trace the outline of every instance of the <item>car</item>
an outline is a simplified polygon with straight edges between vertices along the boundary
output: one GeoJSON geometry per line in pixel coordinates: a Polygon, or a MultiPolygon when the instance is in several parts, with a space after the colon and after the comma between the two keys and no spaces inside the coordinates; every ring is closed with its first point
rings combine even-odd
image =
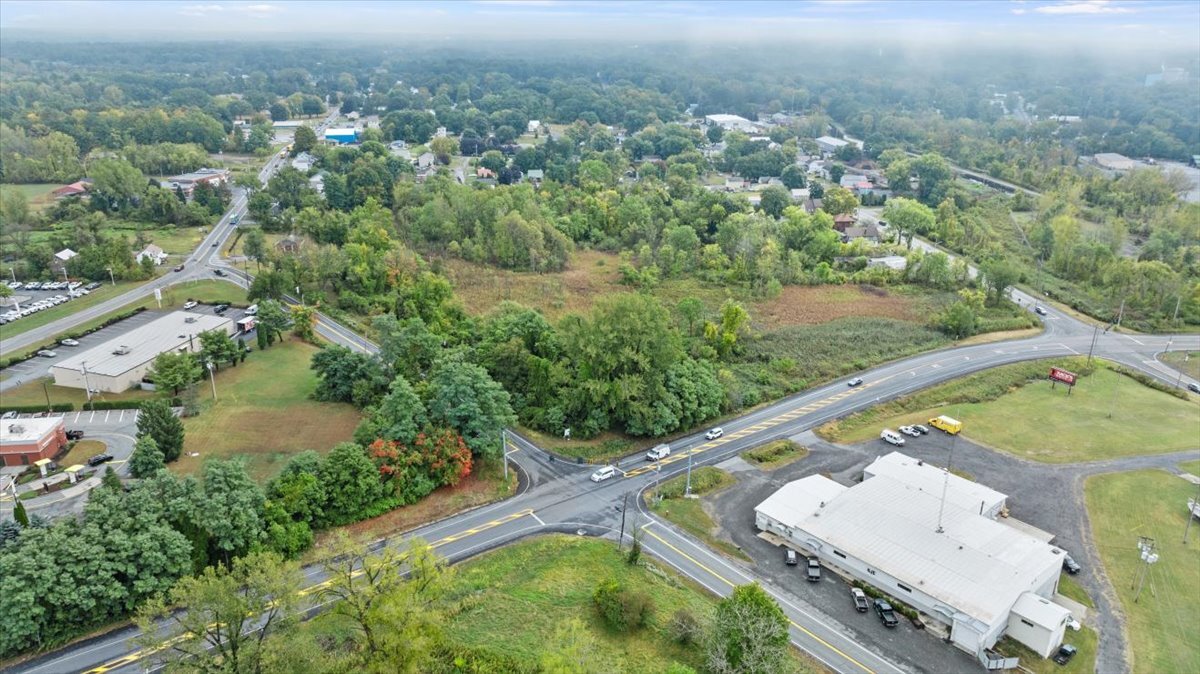
{"type": "Polygon", "coordinates": [[[1073,646],[1069,644],[1062,644],[1054,655],[1053,657],[1053,661],[1060,666],[1064,666],[1070,662],[1077,652],[1077,649],[1073,646]]]}
{"type": "Polygon", "coordinates": [[[869,602],[864,592],[859,588],[855,587],[851,589],[851,594],[854,605],[857,612],[868,612],[869,608],[869,602]]]}
{"type": "Polygon", "coordinates": [[[211,244],[211,247],[218,247],[219,243],[220,242],[215,242],[211,244]]]}
{"type": "Polygon", "coordinates": [[[21,289],[23,285],[21,282],[17,281],[7,282],[8,287],[14,290],[21,289]]]}
{"type": "Polygon", "coordinates": [[[253,304],[247,308],[244,312],[244,316],[256,316],[258,312],[259,308],[257,304],[253,304]]]}
{"type": "Polygon", "coordinates": [[[97,282],[92,282],[85,285],[84,288],[89,291],[99,288],[101,284],[97,282]]]}
{"type": "Polygon", "coordinates": [[[904,446],[905,442],[904,438],[894,431],[890,429],[885,429],[880,433],[880,438],[886,442],[895,446],[904,446]]]}
{"type": "Polygon", "coordinates": [[[227,304],[218,304],[213,309],[214,313],[219,315],[225,313],[231,306],[227,304]]]}
{"type": "Polygon", "coordinates": [[[79,346],[79,343],[76,339],[66,338],[59,341],[62,346],[74,347],[79,346]]]}
{"type": "Polygon", "coordinates": [[[53,358],[57,356],[56,352],[51,350],[47,350],[43,349],[38,351],[37,354],[38,356],[46,358],[53,358]]]}
{"type": "Polygon", "coordinates": [[[859,377],[855,377],[847,382],[848,387],[855,387],[863,384],[863,379],[859,377]]]}
{"type": "Polygon", "coordinates": [[[655,461],[660,460],[670,455],[671,449],[668,444],[659,444],[647,452],[646,456],[646,460],[651,461],[655,461]]]}
{"type": "Polygon", "coordinates": [[[175,272],[182,272],[185,266],[184,264],[180,264],[173,268],[175,272]]]}
{"type": "Polygon", "coordinates": [[[193,308],[197,306],[198,302],[194,300],[189,300],[184,303],[182,307],[185,311],[193,308]]]}
{"type": "Polygon", "coordinates": [[[1200,394],[1200,384],[1195,383],[1190,381],[1187,386],[1188,390],[1195,393],[1200,394]]]}
{"type": "Polygon", "coordinates": [[[78,440],[85,436],[83,430],[74,429],[76,430],[68,430],[65,434],[68,440],[78,440]]]}
{"type": "Polygon", "coordinates": [[[74,290],[78,288],[83,285],[81,282],[76,281],[74,282],[70,282],[67,287],[71,290],[74,290]]]}
{"type": "Polygon", "coordinates": [[[918,424],[915,424],[910,427],[912,428],[922,435],[928,434],[931,430],[926,426],[918,424]]]}
{"type": "Polygon", "coordinates": [[[710,430],[704,435],[707,440],[714,440],[723,436],[724,434],[723,428],[717,427],[710,430]]]}
{"type": "Polygon", "coordinates": [[[213,272],[215,276],[221,277],[225,277],[227,273],[220,269],[217,269],[213,272]]]}
{"type": "Polygon", "coordinates": [[[0,415],[0,420],[4,420],[17,418],[19,412],[13,411],[8,411],[0,415]]]}
{"type": "Polygon", "coordinates": [[[891,628],[895,627],[898,623],[893,607],[886,601],[882,599],[875,599],[873,603],[875,611],[885,627],[891,628]]]}
{"type": "Polygon", "coordinates": [[[821,578],[821,569],[819,561],[815,558],[810,557],[807,561],[806,577],[809,582],[819,582],[821,578]]]}
{"type": "Polygon", "coordinates": [[[87,461],[88,466],[95,467],[107,462],[112,461],[114,457],[109,454],[99,454],[89,458],[87,461]]]}
{"type": "Polygon", "coordinates": [[[1071,575],[1077,575],[1081,570],[1081,566],[1069,555],[1065,555],[1063,560],[1062,567],[1064,571],[1071,575]]]}
{"type": "Polygon", "coordinates": [[[1034,310],[1038,315],[1045,316],[1047,315],[1047,310],[1043,307],[1039,305],[1035,306],[1034,310]]]}
{"type": "Polygon", "coordinates": [[[902,433],[911,437],[918,437],[922,434],[911,426],[906,425],[904,426],[900,426],[898,430],[902,433]]]}
{"type": "Polygon", "coordinates": [[[610,465],[606,465],[597,470],[590,476],[590,480],[597,483],[611,478],[615,476],[616,472],[615,466],[610,465]]]}
{"type": "Polygon", "coordinates": [[[229,221],[231,225],[235,225],[235,226],[239,223],[240,217],[239,215],[232,215],[229,221]]]}
{"type": "Polygon", "coordinates": [[[790,566],[794,566],[798,565],[798,555],[796,551],[789,548],[785,548],[785,552],[784,557],[785,565],[790,566]]]}

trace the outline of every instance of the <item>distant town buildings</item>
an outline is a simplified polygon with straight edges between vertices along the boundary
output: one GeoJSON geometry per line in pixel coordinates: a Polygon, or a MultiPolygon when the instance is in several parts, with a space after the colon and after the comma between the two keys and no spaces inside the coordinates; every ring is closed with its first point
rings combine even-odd
{"type": "Polygon", "coordinates": [[[1189,72],[1181,68],[1176,67],[1168,68],[1164,65],[1159,73],[1150,73],[1145,76],[1144,86],[1148,87],[1160,84],[1171,84],[1184,83],[1188,81],[1190,76],[1189,72]]]}
{"type": "Polygon", "coordinates": [[[178,190],[182,192],[186,198],[190,199],[197,185],[203,183],[215,188],[223,185],[231,179],[230,170],[224,169],[202,168],[195,171],[170,177],[159,183],[162,188],[174,191],[178,190]]]}
{"type": "Polygon", "coordinates": [[[713,114],[705,116],[705,122],[709,125],[716,125],[728,131],[733,130],[749,133],[754,133],[759,130],[758,126],[753,122],[741,116],[729,114],[713,114]]]}
{"type": "Polygon", "coordinates": [[[830,136],[823,136],[816,139],[816,143],[823,157],[828,157],[833,155],[842,148],[850,144],[848,141],[830,136]]]}

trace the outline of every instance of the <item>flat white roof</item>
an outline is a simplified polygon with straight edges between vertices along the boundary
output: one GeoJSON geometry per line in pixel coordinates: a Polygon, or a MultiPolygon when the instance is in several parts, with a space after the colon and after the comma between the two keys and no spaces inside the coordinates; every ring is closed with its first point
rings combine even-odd
{"type": "MultiPolygon", "coordinates": [[[[895,451],[878,458],[864,469],[864,476],[868,479],[881,475],[893,477],[915,488],[940,498],[946,477],[942,468],[895,451]]],[[[1006,495],[980,484],[950,473],[946,491],[947,503],[952,502],[959,507],[979,513],[992,511],[1006,501],[1006,495]]]]}
{"type": "Polygon", "coordinates": [[[784,523],[798,522],[820,511],[822,502],[828,503],[848,489],[823,475],[812,475],[786,484],[756,507],[755,510],[777,521],[784,523]]]}
{"type": "Polygon", "coordinates": [[[9,444],[26,444],[39,442],[42,438],[64,424],[62,416],[42,418],[9,419],[3,421],[0,427],[0,445],[9,444]]]}
{"type": "Polygon", "coordinates": [[[173,312],[54,365],[52,369],[82,371],[85,360],[88,374],[116,376],[140,366],[153,359],[160,353],[177,349],[187,344],[189,335],[195,336],[204,331],[221,328],[226,328],[232,324],[232,319],[213,315],[179,311],[173,312]],[[128,346],[131,352],[116,356],[113,352],[122,346],[128,346]]]}
{"type": "Polygon", "coordinates": [[[816,142],[827,145],[838,147],[844,146],[849,144],[848,141],[830,136],[823,136],[816,139],[816,142]]]}
{"type": "MultiPolygon", "coordinates": [[[[937,533],[940,496],[890,476],[878,475],[844,491],[824,504],[818,515],[811,512],[812,503],[820,496],[805,495],[791,483],[783,489],[800,492],[794,509],[798,518],[779,517],[775,519],[822,541],[973,618],[990,625],[1007,618],[1008,612],[1022,593],[1039,589],[1034,585],[1062,567],[1061,551],[1020,531],[978,514],[978,507],[967,509],[956,504],[963,500],[958,497],[948,498],[942,519],[943,533],[937,533]]],[[[816,486],[820,495],[833,490],[808,478],[797,482],[816,486]]],[[[771,505],[774,513],[786,513],[782,505],[771,505]]]]}
{"type": "Polygon", "coordinates": [[[749,120],[739,115],[727,114],[713,114],[705,116],[705,119],[711,122],[719,124],[724,123],[735,123],[754,124],[749,120]]]}
{"type": "Polygon", "coordinates": [[[324,134],[326,137],[333,136],[357,135],[357,129],[352,127],[347,128],[331,128],[326,130],[324,134]]]}
{"type": "Polygon", "coordinates": [[[1070,613],[1068,609],[1032,592],[1022,593],[1012,608],[1012,612],[1048,628],[1053,629],[1062,624],[1070,613]]]}

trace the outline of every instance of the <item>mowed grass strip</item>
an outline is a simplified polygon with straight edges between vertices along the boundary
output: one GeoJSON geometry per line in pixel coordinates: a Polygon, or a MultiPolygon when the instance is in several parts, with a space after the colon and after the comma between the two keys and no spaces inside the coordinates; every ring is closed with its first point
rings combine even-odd
{"type": "Polygon", "coordinates": [[[1022,458],[1051,463],[1068,463],[1179,451],[1197,447],[1200,424],[1200,405],[1157,391],[1101,365],[1091,376],[1081,377],[1070,397],[1062,384],[1052,387],[1048,380],[1023,381],[1019,375],[1031,368],[1048,372],[1049,364],[1036,362],[981,373],[882,407],[883,413],[860,415],[822,427],[822,434],[840,442],[860,442],[877,436],[881,428],[924,422],[937,415],[947,415],[964,423],[963,436],[1022,458]],[[938,400],[954,400],[974,384],[982,388],[1003,384],[1008,374],[1010,391],[989,400],[938,405],[938,400]]]}
{"type": "MultiPolygon", "coordinates": [[[[685,498],[687,476],[682,475],[663,482],[659,488],[650,492],[647,497],[654,513],[672,522],[702,540],[710,546],[736,558],[751,561],[748,556],[731,543],[716,536],[717,524],[704,507],[701,498],[685,498]]],[[[709,465],[692,470],[691,481],[691,494],[696,497],[717,492],[735,483],[735,478],[726,471],[709,465]]]]}
{"type": "Polygon", "coordinates": [[[742,458],[764,470],[771,470],[801,459],[807,456],[809,452],[807,448],[787,439],[780,439],[760,445],[741,454],[742,458]]]}
{"type": "MultiPolygon", "coordinates": [[[[80,388],[54,386],[52,377],[25,383],[0,393],[0,398],[4,406],[30,406],[45,405],[48,395],[51,404],[73,403],[76,410],[82,410],[87,402],[86,392],[80,388]]],[[[155,392],[135,389],[118,393],[101,392],[93,394],[94,401],[108,401],[145,400],[158,396],[155,392]]]]}
{"type": "MultiPolygon", "coordinates": [[[[102,441],[85,439],[75,442],[68,452],[64,455],[55,461],[64,468],[79,464],[86,465],[87,460],[93,456],[104,453],[108,446],[102,441]]],[[[102,465],[99,470],[103,471],[104,467],[102,465]]]]}
{"type": "Polygon", "coordinates": [[[1163,471],[1152,470],[1092,476],[1085,482],[1085,495],[1094,538],[1109,579],[1121,603],[1127,622],[1134,672],[1200,672],[1200,641],[1197,637],[1197,626],[1200,622],[1200,528],[1193,521],[1188,544],[1182,543],[1188,515],[1187,500],[1197,496],[1197,486],[1163,471]],[[1135,604],[1136,581],[1142,565],[1136,546],[1139,536],[1149,536],[1156,541],[1159,561],[1151,567],[1140,599],[1135,604]]]}
{"type": "Polygon", "coordinates": [[[1178,370],[1182,370],[1186,375],[1194,379],[1200,379],[1200,352],[1171,351],[1160,355],[1159,359],[1163,362],[1178,370]]]}
{"type": "Polygon", "coordinates": [[[217,400],[213,403],[211,383],[205,379],[196,385],[202,408],[200,415],[186,419],[184,455],[170,467],[178,473],[189,474],[197,473],[205,459],[245,456],[250,475],[264,482],[279,471],[291,455],[310,449],[325,453],[339,442],[350,440],[361,415],[352,405],[313,401],[310,396],[317,386],[317,375],[308,367],[317,347],[290,338],[263,351],[254,350],[244,363],[235,368],[225,367],[216,376],[217,400]]]}

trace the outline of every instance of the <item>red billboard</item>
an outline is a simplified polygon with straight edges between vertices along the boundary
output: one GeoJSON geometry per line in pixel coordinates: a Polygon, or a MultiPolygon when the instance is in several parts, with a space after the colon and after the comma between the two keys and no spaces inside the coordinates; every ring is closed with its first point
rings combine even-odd
{"type": "Polygon", "coordinates": [[[1069,371],[1056,367],[1052,367],[1049,374],[1050,379],[1062,382],[1070,386],[1074,385],[1076,381],[1077,375],[1069,371]]]}

